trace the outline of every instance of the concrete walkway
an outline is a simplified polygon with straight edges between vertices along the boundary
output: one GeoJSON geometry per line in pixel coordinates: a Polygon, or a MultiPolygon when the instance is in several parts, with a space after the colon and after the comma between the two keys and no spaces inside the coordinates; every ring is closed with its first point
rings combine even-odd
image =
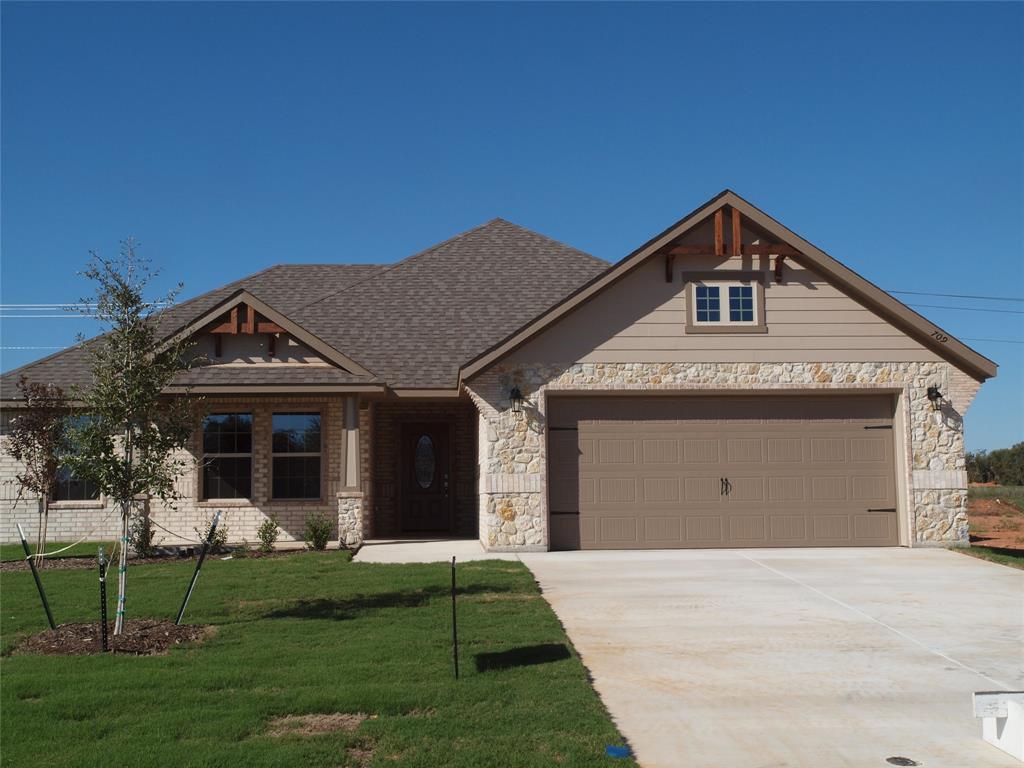
{"type": "Polygon", "coordinates": [[[803,767],[824,768],[886,766],[888,757],[907,756],[926,768],[955,768],[1022,765],[980,739],[981,723],[972,717],[971,695],[975,690],[1024,689],[1024,572],[940,549],[879,549],[749,550],[554,553],[519,556],[533,571],[594,678],[595,686],[644,768],[803,767]]]}
{"type": "Polygon", "coordinates": [[[452,556],[456,557],[458,562],[489,559],[506,560],[517,560],[519,555],[508,553],[490,553],[484,551],[479,541],[463,539],[445,540],[434,539],[416,540],[400,539],[402,540],[366,540],[353,559],[358,562],[377,563],[417,563],[450,561],[452,556]]]}

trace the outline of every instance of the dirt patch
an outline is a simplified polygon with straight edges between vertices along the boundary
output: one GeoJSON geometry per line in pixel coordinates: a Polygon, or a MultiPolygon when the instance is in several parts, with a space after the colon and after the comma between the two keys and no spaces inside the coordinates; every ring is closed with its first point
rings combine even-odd
{"type": "Polygon", "coordinates": [[[404,713],[404,717],[433,717],[437,715],[437,710],[434,708],[428,708],[424,709],[416,708],[404,713]]]}
{"type": "Polygon", "coordinates": [[[334,713],[326,714],[291,715],[271,719],[267,724],[267,735],[278,737],[289,735],[313,735],[340,731],[345,732],[353,732],[369,717],[364,713],[334,713]]]}
{"type": "Polygon", "coordinates": [[[373,758],[374,752],[373,748],[365,744],[355,746],[346,748],[346,753],[353,763],[361,768],[371,765],[373,758]]]}
{"type": "Polygon", "coordinates": [[[1012,504],[997,498],[975,498],[969,500],[968,509],[971,543],[978,545],[1024,552],[1024,512],[1012,504]]]}
{"type": "MultiPolygon", "coordinates": [[[[213,627],[194,625],[175,626],[172,620],[164,619],[128,619],[125,623],[125,631],[119,636],[113,636],[113,622],[109,623],[108,634],[111,651],[115,653],[137,655],[150,655],[166,653],[169,648],[183,643],[200,642],[215,631],[213,627]]],[[[70,655],[102,654],[100,622],[61,624],[56,630],[48,630],[28,637],[18,643],[13,651],[19,654],[70,655]]]]}

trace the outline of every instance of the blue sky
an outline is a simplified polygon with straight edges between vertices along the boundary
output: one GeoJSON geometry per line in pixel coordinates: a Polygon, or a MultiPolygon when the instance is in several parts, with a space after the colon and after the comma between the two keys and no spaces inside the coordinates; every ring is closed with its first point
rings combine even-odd
{"type": "MultiPolygon", "coordinates": [[[[127,234],[191,296],[277,262],[391,261],[499,215],[613,261],[724,187],[732,188],[868,278],[886,289],[1024,297],[1024,7],[1020,4],[833,4],[467,5],[3,3],[2,10],[2,303],[70,303],[87,293],[78,272],[92,248],[111,253],[127,234]]],[[[968,341],[1001,365],[999,377],[985,385],[967,417],[968,447],[992,449],[1024,439],[1024,344],[968,341]]],[[[903,296],[907,302],[1005,312],[921,308],[922,312],[956,336],[1024,341],[1024,303],[903,296]]],[[[90,320],[20,318],[7,308],[0,330],[4,371],[48,353],[72,341],[90,320]]]]}

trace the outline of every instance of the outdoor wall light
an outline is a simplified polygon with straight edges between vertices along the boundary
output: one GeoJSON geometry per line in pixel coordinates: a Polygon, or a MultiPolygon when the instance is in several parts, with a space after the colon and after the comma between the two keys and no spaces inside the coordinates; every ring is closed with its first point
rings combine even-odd
{"type": "Polygon", "coordinates": [[[931,402],[933,410],[937,411],[941,409],[942,402],[944,398],[938,386],[936,385],[928,386],[926,395],[929,401],[931,402]]]}
{"type": "Polygon", "coordinates": [[[517,414],[522,412],[523,402],[523,396],[518,386],[514,386],[511,390],[509,394],[512,412],[517,414]]]}

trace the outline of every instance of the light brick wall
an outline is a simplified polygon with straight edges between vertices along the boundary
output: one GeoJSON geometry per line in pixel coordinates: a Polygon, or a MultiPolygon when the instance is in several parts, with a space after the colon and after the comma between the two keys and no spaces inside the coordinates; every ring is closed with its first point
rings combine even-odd
{"type": "MultiPolygon", "coordinates": [[[[201,501],[198,497],[200,492],[201,434],[196,431],[187,450],[180,453],[189,468],[176,482],[178,500],[167,506],[157,498],[150,501],[150,513],[153,521],[174,534],[157,528],[156,544],[186,543],[197,538],[194,528],[202,530],[217,510],[222,510],[221,525],[227,525],[230,543],[258,543],[257,528],[271,514],[276,515],[281,530],[279,542],[303,541],[306,515],[318,511],[325,513],[334,521],[336,539],[339,510],[350,511],[352,501],[339,502],[338,494],[343,485],[343,397],[335,395],[318,397],[230,398],[206,398],[201,406],[207,411],[251,411],[253,415],[253,498],[249,500],[201,501]],[[322,499],[313,501],[276,501],[271,498],[271,415],[276,411],[308,410],[322,413],[322,499]]],[[[119,534],[119,516],[110,505],[94,502],[60,502],[50,512],[47,538],[52,541],[70,541],[89,534],[91,540],[111,540],[119,534]]],[[[14,505],[18,487],[14,481],[18,466],[6,449],[6,438],[0,438],[0,542],[17,541],[16,523],[21,522],[27,533],[34,538],[39,521],[38,502],[34,497],[14,505]]]]}

